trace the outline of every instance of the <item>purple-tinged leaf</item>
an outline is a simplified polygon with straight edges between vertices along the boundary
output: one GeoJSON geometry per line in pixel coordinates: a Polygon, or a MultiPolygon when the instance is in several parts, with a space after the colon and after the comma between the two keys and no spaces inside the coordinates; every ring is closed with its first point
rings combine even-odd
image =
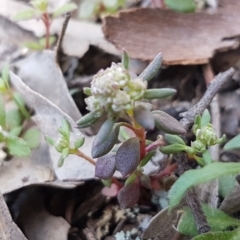
{"type": "Polygon", "coordinates": [[[107,180],[110,179],[113,175],[115,171],[115,154],[111,153],[110,154],[103,156],[97,159],[95,170],[95,176],[101,179],[107,180]]]}
{"type": "Polygon", "coordinates": [[[92,147],[92,157],[95,158],[100,157],[106,154],[111,151],[111,150],[114,146],[117,141],[120,127],[120,124],[116,124],[113,128],[111,132],[105,141],[100,142],[97,140],[95,138],[92,147]]]}
{"type": "Polygon", "coordinates": [[[134,171],[137,167],[139,163],[140,159],[140,143],[138,138],[136,137],[126,140],[121,146],[120,146],[116,154],[115,161],[117,170],[119,170],[123,176],[126,176],[134,171]]]}
{"type": "Polygon", "coordinates": [[[157,111],[153,111],[152,113],[154,117],[156,126],[158,128],[161,130],[162,130],[167,133],[174,134],[186,134],[186,131],[180,122],[179,122],[174,118],[168,114],[162,111],[158,110],[157,111]]]}
{"type": "Polygon", "coordinates": [[[138,124],[139,124],[143,127],[148,130],[150,130],[154,129],[155,123],[154,117],[153,116],[148,108],[141,104],[138,104],[133,110],[134,118],[138,124]]]}
{"type": "Polygon", "coordinates": [[[121,207],[125,209],[128,208],[132,207],[138,202],[140,195],[140,188],[139,183],[135,182],[130,185],[124,186],[119,192],[117,197],[118,199],[118,201],[121,207]]]}
{"type": "Polygon", "coordinates": [[[152,189],[151,182],[151,180],[149,176],[144,174],[142,174],[140,178],[141,183],[145,188],[152,189]]]}

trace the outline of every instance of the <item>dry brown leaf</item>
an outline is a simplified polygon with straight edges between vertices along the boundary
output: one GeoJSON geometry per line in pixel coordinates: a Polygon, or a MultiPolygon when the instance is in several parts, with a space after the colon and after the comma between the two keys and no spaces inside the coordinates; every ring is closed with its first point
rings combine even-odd
{"type": "MultiPolygon", "coordinates": [[[[80,132],[76,127],[74,120],[57,106],[41,95],[35,92],[25,85],[20,78],[15,75],[16,74],[11,73],[11,81],[16,89],[24,98],[27,104],[31,107],[35,109],[36,113],[33,120],[37,123],[43,134],[48,136],[55,140],[58,140],[59,136],[58,130],[61,126],[64,118],[68,121],[70,125],[72,130],[70,139],[74,142],[82,136],[80,132]]],[[[93,165],[92,165],[84,159],[75,155],[69,155],[65,161],[63,167],[58,168],[58,161],[60,157],[60,153],[56,151],[55,147],[49,146],[50,156],[51,156],[53,168],[57,176],[61,180],[68,180],[70,179],[81,180],[94,178],[95,174],[95,170],[93,165]]],[[[87,155],[91,156],[91,150],[93,139],[93,137],[85,137],[85,144],[81,147],[81,151],[87,155]]]]}
{"type": "Polygon", "coordinates": [[[221,204],[220,207],[221,210],[231,215],[236,212],[240,210],[240,185],[236,186],[235,187],[227,197],[225,197],[225,198],[221,204]]]}
{"type": "Polygon", "coordinates": [[[159,52],[163,52],[163,63],[167,65],[184,64],[202,64],[207,63],[209,59],[213,56],[216,51],[222,51],[236,48],[239,44],[238,40],[232,39],[240,34],[240,19],[239,15],[240,7],[240,2],[233,0],[221,0],[219,10],[214,14],[209,14],[206,12],[201,12],[190,14],[184,14],[175,12],[170,10],[154,9],[136,9],[121,11],[118,16],[107,16],[104,21],[103,28],[106,38],[116,46],[120,50],[125,47],[131,57],[143,60],[152,60],[159,52]]]}
{"type": "MultiPolygon", "coordinates": [[[[160,240],[174,239],[174,237],[177,233],[177,232],[173,226],[177,224],[178,218],[178,211],[182,209],[183,206],[179,206],[173,210],[169,213],[168,212],[168,208],[166,208],[162,210],[151,219],[147,228],[144,232],[141,239],[145,240],[151,238],[156,238],[160,240]]],[[[184,240],[187,240],[191,238],[185,237],[184,240]]]]}
{"type": "Polygon", "coordinates": [[[3,240],[28,240],[18,228],[16,224],[14,223],[10,214],[7,206],[3,197],[1,193],[0,194],[0,239],[3,240]]]}
{"type": "Polygon", "coordinates": [[[77,121],[81,116],[81,115],[77,107],[70,94],[64,78],[60,68],[55,61],[55,56],[54,52],[45,50],[41,52],[35,53],[21,60],[13,65],[18,69],[17,73],[20,78],[23,79],[24,83],[31,88],[31,89],[45,97],[53,103],[60,107],[64,112],[70,116],[73,120],[77,121]]]}

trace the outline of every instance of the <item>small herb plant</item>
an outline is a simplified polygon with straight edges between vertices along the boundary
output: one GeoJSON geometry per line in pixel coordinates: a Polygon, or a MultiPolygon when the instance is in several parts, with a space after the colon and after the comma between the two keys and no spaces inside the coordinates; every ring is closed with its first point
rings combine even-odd
{"type": "Polygon", "coordinates": [[[38,129],[34,127],[31,128],[24,133],[23,132],[23,127],[26,121],[30,120],[30,114],[26,108],[23,100],[18,93],[14,92],[10,87],[9,80],[9,66],[5,65],[2,71],[0,82],[0,142],[5,144],[9,153],[12,155],[22,157],[29,156],[31,152],[31,149],[37,148],[39,146],[40,138],[40,133],[38,129]],[[6,105],[7,103],[12,106],[7,112],[6,110],[6,105]]]}
{"type": "Polygon", "coordinates": [[[14,20],[16,21],[33,19],[37,19],[41,20],[44,24],[46,31],[46,37],[39,40],[39,42],[32,42],[26,43],[26,46],[32,49],[38,50],[49,49],[54,42],[55,42],[55,38],[54,36],[50,36],[50,29],[53,19],[67,12],[71,12],[77,8],[77,5],[73,3],[68,3],[62,6],[58,9],[53,12],[49,12],[49,4],[48,0],[31,0],[30,3],[32,7],[32,9],[20,12],[19,13],[15,15],[14,20]]]}
{"type": "Polygon", "coordinates": [[[117,12],[120,8],[124,7],[126,0],[94,0],[88,1],[90,0],[83,0],[80,6],[79,12],[80,18],[87,19],[97,18],[108,14],[113,14],[117,12]]]}

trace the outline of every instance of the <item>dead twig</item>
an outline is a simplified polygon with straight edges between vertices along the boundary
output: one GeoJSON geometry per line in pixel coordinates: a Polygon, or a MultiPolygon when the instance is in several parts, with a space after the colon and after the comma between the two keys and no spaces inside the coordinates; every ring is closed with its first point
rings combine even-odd
{"type": "Polygon", "coordinates": [[[61,31],[60,35],[59,36],[55,52],[56,58],[56,62],[59,63],[60,59],[59,60],[60,56],[59,56],[62,49],[62,44],[65,33],[70,19],[72,15],[71,12],[67,12],[65,15],[65,17],[61,31]]]}
{"type": "MultiPolygon", "coordinates": [[[[183,117],[180,121],[187,131],[191,127],[193,123],[196,116],[203,113],[203,112],[208,106],[221,87],[226,82],[232,77],[234,73],[234,69],[232,68],[219,74],[215,77],[213,81],[211,81],[207,90],[204,95],[196,105],[186,112],[181,113],[181,117],[183,117]]],[[[192,212],[194,216],[196,222],[197,228],[200,234],[205,233],[211,230],[207,222],[206,218],[202,209],[195,190],[193,187],[192,189],[188,190],[186,194],[186,201],[192,212]]],[[[185,171],[189,170],[188,158],[186,153],[180,153],[175,156],[176,162],[177,160],[179,173],[181,176],[185,171]]]]}

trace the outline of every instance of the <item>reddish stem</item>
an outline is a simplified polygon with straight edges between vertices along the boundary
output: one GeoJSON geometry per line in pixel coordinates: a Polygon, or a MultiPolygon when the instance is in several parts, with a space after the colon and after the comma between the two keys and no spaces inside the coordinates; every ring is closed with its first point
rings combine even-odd
{"type": "Polygon", "coordinates": [[[48,49],[50,48],[50,28],[51,24],[50,17],[48,13],[44,13],[42,17],[42,19],[45,25],[46,31],[46,43],[45,48],[48,49]]]}
{"type": "Polygon", "coordinates": [[[169,165],[164,169],[164,170],[160,172],[155,175],[154,175],[151,177],[153,180],[160,179],[166,176],[170,176],[176,169],[178,165],[176,164],[178,163],[173,163],[175,164],[169,165]]]}

